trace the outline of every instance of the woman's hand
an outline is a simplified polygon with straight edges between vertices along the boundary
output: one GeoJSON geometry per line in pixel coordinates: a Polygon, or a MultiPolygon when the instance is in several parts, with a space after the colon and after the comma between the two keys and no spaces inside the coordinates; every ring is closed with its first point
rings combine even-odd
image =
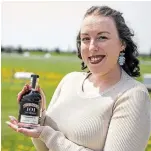
{"type": "MultiPolygon", "coordinates": [[[[25,84],[25,85],[22,90],[18,93],[17,99],[18,103],[19,103],[21,99],[24,94],[29,93],[27,92],[31,90],[31,86],[29,84],[25,84]]],[[[41,94],[42,100],[41,98],[42,105],[41,103],[42,107],[42,111],[44,111],[46,108],[46,99],[45,95],[43,91],[40,87],[39,85],[36,90],[41,94]]]]}
{"type": "MultiPolygon", "coordinates": [[[[37,126],[31,124],[19,123],[15,117],[11,116],[9,116],[10,120],[11,121],[7,121],[6,124],[14,130],[18,132],[22,133],[27,136],[35,138],[38,138],[40,135],[44,127],[45,126],[39,126],[35,125],[37,126]],[[24,127],[29,127],[32,129],[28,129],[24,127]]],[[[30,91],[31,90],[31,86],[28,84],[26,84],[23,88],[18,94],[17,99],[18,103],[19,103],[23,95],[24,95],[30,91]]],[[[46,100],[45,95],[42,89],[38,86],[36,90],[41,94],[41,99],[42,97],[41,102],[42,102],[41,106],[43,112],[46,108],[46,100]]]]}
{"type": "Polygon", "coordinates": [[[17,132],[24,134],[26,136],[30,137],[37,138],[39,137],[41,133],[44,128],[44,126],[37,126],[30,124],[18,123],[18,122],[15,117],[11,116],[9,116],[10,120],[11,121],[6,121],[6,124],[11,128],[17,132]],[[27,126],[31,128],[31,129],[24,128],[24,127],[28,127],[27,126]]]}

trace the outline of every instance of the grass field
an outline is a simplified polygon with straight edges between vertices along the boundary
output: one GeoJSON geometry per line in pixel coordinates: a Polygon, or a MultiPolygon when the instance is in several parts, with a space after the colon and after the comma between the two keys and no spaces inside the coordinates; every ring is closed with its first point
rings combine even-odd
{"type": "MultiPolygon", "coordinates": [[[[5,123],[6,120],[8,120],[8,116],[11,115],[18,116],[18,105],[16,99],[18,93],[22,88],[25,83],[29,82],[29,80],[24,80],[14,79],[13,75],[17,71],[25,71],[32,72],[36,73],[40,75],[40,85],[44,90],[46,95],[47,101],[47,106],[48,104],[55,89],[55,88],[63,76],[68,73],[74,71],[80,71],[80,61],[77,57],[73,55],[69,57],[70,56],[56,56],[52,57],[49,59],[45,59],[41,57],[36,57],[28,58],[15,55],[13,56],[6,55],[2,55],[2,67],[1,71],[2,79],[2,85],[1,83],[2,89],[1,93],[2,95],[2,103],[1,108],[2,106],[1,127],[2,125],[1,136],[2,144],[1,150],[4,151],[35,151],[35,150],[31,142],[30,138],[24,136],[15,132],[8,128],[8,127],[5,123]]],[[[151,65],[141,65],[141,73],[151,73],[151,65]]],[[[148,148],[147,146],[146,151],[151,151],[151,139],[148,143],[148,148]]],[[[141,76],[138,80],[142,80],[141,76]]]]}

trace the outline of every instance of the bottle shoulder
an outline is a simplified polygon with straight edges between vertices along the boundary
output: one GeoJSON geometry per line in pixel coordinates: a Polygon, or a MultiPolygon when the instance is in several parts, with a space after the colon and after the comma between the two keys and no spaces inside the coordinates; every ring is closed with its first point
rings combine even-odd
{"type": "Polygon", "coordinates": [[[41,96],[39,92],[37,91],[32,91],[30,90],[29,92],[24,95],[23,96],[21,100],[23,102],[27,101],[28,102],[36,102],[41,100],[41,96]]]}

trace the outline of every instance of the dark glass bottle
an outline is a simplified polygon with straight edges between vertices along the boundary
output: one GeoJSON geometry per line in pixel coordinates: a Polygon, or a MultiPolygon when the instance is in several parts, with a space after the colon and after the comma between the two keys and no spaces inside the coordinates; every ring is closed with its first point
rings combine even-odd
{"type": "MultiPolygon", "coordinates": [[[[20,101],[20,105],[19,112],[18,120],[20,123],[33,124],[38,125],[40,123],[41,105],[41,96],[39,92],[37,91],[36,90],[36,86],[38,85],[39,75],[37,75],[33,74],[32,76],[31,74],[31,90],[24,95],[22,97],[20,101]]],[[[26,128],[30,128],[31,127],[26,126],[26,128]]]]}

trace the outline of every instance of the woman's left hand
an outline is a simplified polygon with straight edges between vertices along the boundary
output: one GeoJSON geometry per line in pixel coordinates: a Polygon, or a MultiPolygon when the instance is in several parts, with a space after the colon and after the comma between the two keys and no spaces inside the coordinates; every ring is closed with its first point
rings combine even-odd
{"type": "Polygon", "coordinates": [[[11,116],[9,116],[10,120],[11,121],[6,121],[6,124],[11,128],[17,132],[19,132],[25,135],[26,136],[30,137],[37,138],[39,137],[41,133],[44,128],[44,126],[37,126],[30,124],[19,123],[16,119],[15,117],[11,116]],[[31,129],[24,128],[24,127],[28,127],[27,126],[31,127],[31,129]]]}

